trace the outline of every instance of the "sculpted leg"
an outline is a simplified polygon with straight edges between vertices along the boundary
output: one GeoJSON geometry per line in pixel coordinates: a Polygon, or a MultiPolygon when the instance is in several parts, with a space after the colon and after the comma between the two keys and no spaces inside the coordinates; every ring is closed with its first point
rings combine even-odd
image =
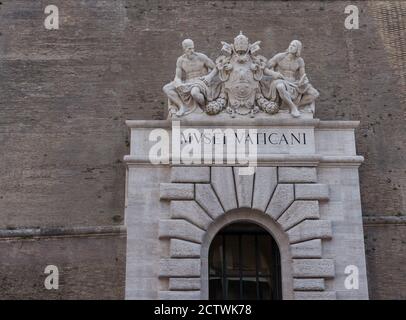
{"type": "Polygon", "coordinates": [[[205,100],[204,95],[203,95],[198,87],[193,87],[191,91],[191,94],[193,98],[200,106],[204,106],[205,102],[205,100]]]}
{"type": "Polygon", "coordinates": [[[278,92],[282,100],[286,103],[287,103],[290,109],[291,115],[294,117],[298,117],[300,116],[300,112],[297,107],[293,102],[289,94],[289,92],[287,92],[284,85],[282,84],[278,84],[277,87],[278,92]]]}
{"type": "Polygon", "coordinates": [[[315,100],[319,97],[319,93],[316,89],[312,88],[310,88],[304,95],[301,100],[300,102],[300,106],[304,106],[309,105],[310,109],[314,115],[315,111],[315,100]]]}
{"type": "Polygon", "coordinates": [[[315,100],[319,97],[319,93],[316,89],[312,88],[310,88],[303,96],[300,102],[300,106],[303,106],[314,103],[315,100]]]}
{"type": "Polygon", "coordinates": [[[188,108],[186,106],[182,105],[181,106],[177,112],[176,111],[176,116],[178,116],[179,117],[184,115],[188,110],[188,108]]]}
{"type": "Polygon", "coordinates": [[[179,111],[180,110],[185,108],[182,101],[179,96],[174,85],[171,83],[167,84],[163,87],[164,94],[165,93],[166,94],[168,98],[174,105],[178,107],[179,111]]]}

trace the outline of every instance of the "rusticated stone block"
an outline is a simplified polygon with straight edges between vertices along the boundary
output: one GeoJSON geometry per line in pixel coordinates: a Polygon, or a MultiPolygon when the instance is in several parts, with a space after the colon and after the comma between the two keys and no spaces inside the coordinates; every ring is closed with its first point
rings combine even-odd
{"type": "Polygon", "coordinates": [[[200,257],[201,247],[201,245],[193,242],[177,239],[170,239],[170,257],[173,258],[196,258],[200,257]]]}
{"type": "Polygon", "coordinates": [[[194,183],[210,183],[210,167],[185,167],[172,167],[171,172],[171,182],[180,183],[187,183],[185,182],[194,183]]]}
{"type": "Polygon", "coordinates": [[[233,209],[237,208],[237,204],[235,188],[233,172],[233,167],[212,167],[211,172],[211,183],[220,200],[223,207],[225,211],[229,211],[233,209]]]}
{"type": "Polygon", "coordinates": [[[290,243],[295,243],[299,242],[318,238],[323,239],[332,239],[332,231],[331,222],[327,220],[306,220],[287,231],[289,237],[290,243]]]}
{"type": "Polygon", "coordinates": [[[254,193],[253,198],[253,203],[252,208],[265,212],[266,208],[275,189],[277,184],[277,167],[257,167],[255,173],[254,193]]]}
{"type": "Polygon", "coordinates": [[[238,167],[234,167],[234,173],[236,188],[238,202],[238,206],[241,208],[251,208],[252,202],[252,198],[254,183],[254,174],[250,175],[240,175],[239,173],[239,169],[238,167]]]}
{"type": "Polygon", "coordinates": [[[200,277],[200,265],[201,267],[200,259],[160,259],[159,277],[200,277]]]}
{"type": "Polygon", "coordinates": [[[182,290],[188,290],[186,291],[193,290],[200,290],[200,282],[201,282],[200,278],[170,278],[169,281],[169,290],[177,290],[175,291],[182,290]]]}
{"type": "Polygon", "coordinates": [[[286,210],[278,220],[278,222],[285,231],[296,225],[300,222],[306,219],[318,219],[320,218],[318,201],[307,201],[297,200],[299,201],[294,201],[292,205],[286,210]]]}
{"type": "Polygon", "coordinates": [[[294,289],[294,290],[301,291],[321,291],[325,290],[325,286],[324,279],[320,278],[316,278],[318,279],[293,279],[294,289]]]}
{"type": "Polygon", "coordinates": [[[165,200],[192,200],[194,197],[194,185],[192,184],[169,183],[168,183],[161,183],[160,186],[160,199],[165,200]]]}
{"type": "Polygon", "coordinates": [[[200,291],[159,291],[158,294],[158,299],[161,300],[200,300],[201,295],[200,291]]]}
{"type": "Polygon", "coordinates": [[[316,182],[317,180],[317,175],[316,168],[304,167],[279,167],[278,170],[278,182],[281,183],[307,183],[316,182]]]}
{"type": "Polygon", "coordinates": [[[194,201],[171,201],[170,208],[170,212],[171,218],[178,219],[183,219],[188,221],[200,228],[206,230],[212,221],[211,217],[194,201]]]}
{"type": "Polygon", "coordinates": [[[293,277],[310,278],[330,278],[335,276],[334,260],[330,259],[293,259],[293,277]]]}
{"type": "Polygon", "coordinates": [[[294,292],[295,301],[296,300],[335,300],[337,299],[336,292],[332,291],[308,292],[304,292],[296,291],[298,292],[294,292]]]}
{"type": "Polygon", "coordinates": [[[224,213],[223,209],[219,201],[210,184],[197,184],[195,185],[196,189],[196,199],[195,199],[200,205],[213,219],[220,215],[224,213]]]}
{"type": "Polygon", "coordinates": [[[295,187],[295,199],[300,200],[328,200],[329,198],[329,189],[328,185],[324,184],[296,184],[295,187]]]}
{"type": "Polygon", "coordinates": [[[281,216],[283,212],[287,209],[294,200],[294,186],[291,184],[279,184],[276,188],[268,207],[266,213],[272,216],[276,220],[281,216]]]}
{"type": "Polygon", "coordinates": [[[179,219],[180,220],[161,220],[159,223],[159,238],[174,238],[186,240],[194,242],[201,243],[204,233],[204,231],[187,221],[179,219]]]}
{"type": "Polygon", "coordinates": [[[311,240],[294,244],[290,245],[291,250],[292,258],[321,258],[322,256],[322,248],[321,239],[313,239],[315,240],[311,240]]]}

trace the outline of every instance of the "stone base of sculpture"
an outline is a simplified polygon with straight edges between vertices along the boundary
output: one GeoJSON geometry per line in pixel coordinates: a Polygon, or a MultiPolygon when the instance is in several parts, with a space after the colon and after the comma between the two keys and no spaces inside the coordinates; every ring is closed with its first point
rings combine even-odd
{"type": "MultiPolygon", "coordinates": [[[[198,109],[191,113],[187,113],[181,117],[171,116],[173,117],[168,117],[168,120],[176,121],[191,120],[196,120],[219,121],[227,121],[231,124],[234,119],[241,119],[239,120],[247,119],[247,115],[243,114],[236,114],[231,118],[229,113],[225,112],[220,113],[215,116],[208,114],[202,110],[198,109]]],[[[275,114],[270,118],[268,113],[260,112],[256,113],[253,118],[258,119],[270,119],[274,121],[285,119],[288,120],[292,119],[290,111],[285,109],[286,110],[279,110],[279,112],[275,114]]],[[[301,114],[300,119],[313,119],[314,115],[312,111],[307,109],[301,109],[300,112],[301,114]]]]}

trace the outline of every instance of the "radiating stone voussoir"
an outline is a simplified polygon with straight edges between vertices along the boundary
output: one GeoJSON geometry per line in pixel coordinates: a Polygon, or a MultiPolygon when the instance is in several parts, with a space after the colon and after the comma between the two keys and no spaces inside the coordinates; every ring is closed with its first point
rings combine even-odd
{"type": "Polygon", "coordinates": [[[183,219],[188,221],[200,228],[206,230],[212,221],[209,215],[194,201],[171,201],[170,206],[170,212],[171,218],[176,219],[183,219]]]}
{"type": "Polygon", "coordinates": [[[174,220],[161,220],[159,223],[159,238],[173,238],[185,240],[194,242],[201,243],[205,232],[199,228],[189,222],[185,220],[179,219],[174,220]]]}
{"type": "Polygon", "coordinates": [[[331,221],[327,220],[305,220],[300,223],[287,231],[289,238],[290,243],[295,243],[315,239],[332,239],[332,230],[331,221]]]}
{"type": "Polygon", "coordinates": [[[160,199],[163,200],[192,200],[194,197],[194,185],[192,184],[174,183],[161,183],[160,186],[160,199]]]}
{"type": "Polygon", "coordinates": [[[319,219],[320,217],[319,209],[319,205],[318,201],[311,201],[295,200],[291,205],[282,215],[277,221],[281,225],[284,230],[287,230],[296,225],[300,222],[306,219],[319,219]]]}

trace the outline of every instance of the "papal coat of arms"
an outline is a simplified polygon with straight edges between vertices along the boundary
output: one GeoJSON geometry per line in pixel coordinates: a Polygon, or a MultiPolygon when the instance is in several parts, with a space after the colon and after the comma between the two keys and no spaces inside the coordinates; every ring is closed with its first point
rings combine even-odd
{"type": "Polygon", "coordinates": [[[194,51],[194,42],[188,38],[182,42],[184,53],[177,61],[175,79],[162,88],[168,97],[169,113],[168,117],[182,117],[188,114],[201,111],[211,115],[227,112],[234,118],[236,114],[253,116],[260,112],[270,114],[278,113],[282,109],[287,109],[293,117],[300,117],[301,111],[314,113],[315,101],[319,94],[308,81],[305,71],[305,64],[301,57],[302,43],[297,40],[292,41],[287,51],[278,54],[269,60],[258,54],[260,47],[260,41],[251,44],[246,36],[241,31],[232,44],[222,42],[221,55],[216,59],[215,63],[205,55],[194,51]]]}

